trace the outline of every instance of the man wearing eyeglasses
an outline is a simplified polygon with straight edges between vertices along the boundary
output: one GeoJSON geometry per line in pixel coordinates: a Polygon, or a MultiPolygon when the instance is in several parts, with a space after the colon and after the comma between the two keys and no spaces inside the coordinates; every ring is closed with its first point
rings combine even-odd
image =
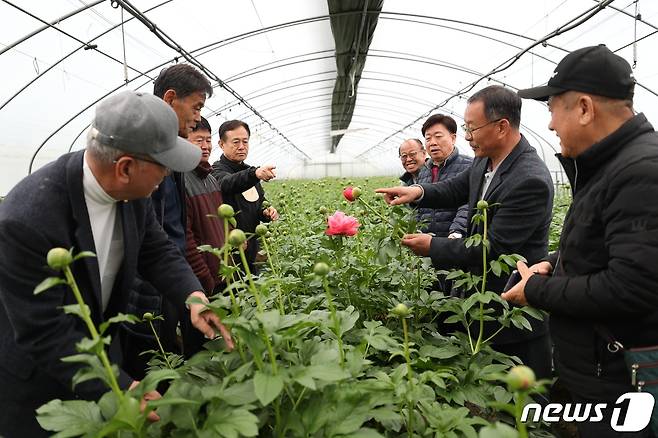
{"type": "Polygon", "coordinates": [[[421,140],[417,139],[407,139],[399,146],[399,156],[402,165],[406,172],[399,178],[406,187],[417,183],[419,174],[427,158],[426,153],[421,140]]]}
{"type": "MultiPolygon", "coordinates": [[[[549,226],[552,214],[553,186],[549,171],[534,149],[520,132],[521,100],[514,92],[499,86],[489,86],[475,93],[468,99],[464,120],[465,137],[476,155],[473,165],[463,173],[445,182],[379,189],[377,193],[383,193],[387,202],[392,205],[415,203],[420,207],[456,207],[464,203],[469,203],[468,234],[483,233],[483,223],[474,224],[470,220],[476,209],[477,202],[483,198],[491,206],[487,214],[488,237],[490,248],[489,259],[497,259],[500,254],[521,254],[533,265],[547,255],[549,226]]],[[[482,273],[482,253],[480,247],[465,247],[463,240],[429,236],[425,234],[405,235],[401,243],[418,255],[431,257],[434,266],[443,269],[464,269],[476,274],[482,273]]],[[[532,331],[504,328],[492,341],[495,349],[505,353],[518,356],[541,377],[551,377],[550,347],[547,332],[547,322],[531,319],[532,331]]],[[[508,279],[504,273],[501,277],[489,276],[486,289],[501,293],[508,279]]],[[[490,335],[500,327],[492,325],[484,329],[490,335]]]]}
{"type": "MultiPolygon", "coordinates": [[[[72,378],[83,369],[79,362],[64,362],[62,358],[77,354],[76,344],[90,333],[79,318],[64,311],[63,306],[74,304],[76,300],[68,286],[59,285],[37,295],[32,292],[46,277],[62,275],[48,268],[46,254],[53,247],[95,252],[96,257],[77,260],[70,266],[96,328],[119,312],[126,312],[128,292],[138,271],[164,295],[179,307],[184,308],[186,300],[193,296],[207,302],[201,286],[188,264],[157,222],[148,196],[156,189],[170,170],[181,172],[192,170],[199,163],[201,152],[197,147],[177,136],[177,116],[161,99],[149,94],[125,91],[107,99],[99,105],[87,137],[87,149],[64,155],[21,181],[0,205],[0,355],[0,435],[8,437],[48,437],[35,420],[35,409],[51,400],[98,399],[110,388],[99,379],[88,380],[73,387],[72,378]]],[[[223,334],[228,346],[232,346],[230,336],[215,314],[203,310],[203,304],[190,304],[188,312],[193,325],[209,337],[214,337],[216,329],[223,334]]],[[[121,387],[127,390],[135,377],[122,368],[117,379],[121,387]]],[[[146,397],[158,398],[159,394],[152,390],[146,397]]],[[[115,325],[107,332],[116,339],[115,325]]],[[[158,416],[152,413],[148,417],[154,421],[158,416]]]]}

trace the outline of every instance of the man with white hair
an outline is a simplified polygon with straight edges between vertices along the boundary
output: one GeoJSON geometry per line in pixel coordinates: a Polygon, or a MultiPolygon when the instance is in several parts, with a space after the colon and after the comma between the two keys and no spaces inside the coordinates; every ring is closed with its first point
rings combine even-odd
{"type": "MultiPolygon", "coordinates": [[[[175,113],[165,102],[150,94],[126,91],[107,99],[99,105],[89,133],[86,150],[66,154],[19,182],[0,206],[0,356],[0,436],[17,437],[47,436],[35,419],[35,409],[52,399],[98,399],[109,389],[99,379],[89,380],[72,387],[72,378],[81,368],[80,363],[64,362],[62,358],[76,354],[76,343],[88,335],[85,325],[78,317],[64,312],[62,306],[76,303],[73,293],[63,284],[36,295],[32,292],[42,280],[55,274],[47,267],[46,255],[52,247],[74,248],[76,252],[93,251],[97,257],[75,261],[71,268],[96,326],[126,308],[128,291],[138,270],[173,302],[182,307],[190,296],[207,300],[197,279],[183,257],[157,223],[149,196],[170,171],[188,172],[198,165],[201,152],[196,146],[178,137],[178,121],[175,113]]],[[[228,347],[232,348],[231,336],[214,313],[205,310],[203,304],[189,304],[191,322],[208,337],[215,337],[215,329],[223,334],[228,347]]],[[[120,387],[127,388],[135,382],[128,373],[119,370],[120,387]]]]}

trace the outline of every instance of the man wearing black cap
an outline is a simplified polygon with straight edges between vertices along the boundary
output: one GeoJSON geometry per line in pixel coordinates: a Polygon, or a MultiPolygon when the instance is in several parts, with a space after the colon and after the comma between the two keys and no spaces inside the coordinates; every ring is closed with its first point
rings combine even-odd
{"type": "MultiPolygon", "coordinates": [[[[164,102],[153,95],[127,91],[108,98],[97,107],[95,118],[89,131],[85,150],[67,154],[20,181],[0,205],[0,363],[0,437],[36,437],[47,436],[35,420],[35,409],[53,399],[98,399],[109,389],[99,379],[92,379],[73,387],[72,378],[82,368],[78,362],[63,362],[62,358],[76,354],[76,343],[89,334],[83,322],[75,316],[64,312],[62,307],[76,302],[72,292],[62,284],[37,295],[32,292],[43,279],[57,274],[47,267],[46,255],[52,247],[74,248],[75,252],[92,251],[97,257],[75,261],[72,270],[96,326],[120,312],[125,312],[128,291],[138,270],[174,303],[183,308],[188,297],[195,296],[207,302],[201,286],[186,261],[158,224],[148,197],[171,170],[182,172],[192,170],[199,163],[201,152],[197,147],[177,136],[178,124],[175,112],[164,102]]],[[[202,304],[189,304],[191,322],[208,337],[214,336],[215,329],[220,330],[231,347],[230,335],[212,312],[204,312],[202,304]]],[[[134,377],[121,369],[118,381],[126,389],[134,377]]]]}
{"type": "MultiPolygon", "coordinates": [[[[523,280],[502,297],[512,302],[530,305],[550,312],[551,335],[555,345],[555,361],[559,378],[571,393],[575,402],[607,403],[604,421],[578,423],[582,437],[605,437],[622,435],[612,430],[610,418],[612,409],[619,395],[636,390],[631,384],[631,375],[626,366],[620,344],[627,348],[658,345],[658,204],[654,201],[658,190],[658,136],[643,114],[633,114],[634,79],[628,63],[603,45],[580,49],[569,54],[559,63],[547,85],[519,91],[521,97],[547,101],[552,118],[549,127],[559,136],[562,153],[557,155],[572,183],[573,203],[565,219],[559,251],[544,261],[529,267],[518,263],[523,280]]],[[[622,436],[649,436],[647,430],[622,436]]]]}

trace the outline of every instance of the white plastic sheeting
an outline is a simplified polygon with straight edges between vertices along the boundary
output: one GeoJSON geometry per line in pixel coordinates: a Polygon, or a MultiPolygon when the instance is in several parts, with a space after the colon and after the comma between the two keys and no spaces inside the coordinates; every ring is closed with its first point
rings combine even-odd
{"type": "MultiPolygon", "coordinates": [[[[448,112],[461,124],[466,100],[471,91],[459,97],[450,97],[550,32],[599,4],[591,0],[485,1],[385,0],[356,96],[356,106],[350,127],[338,146],[338,154],[329,154],[331,94],[335,78],[334,48],[325,0],[132,0],[133,5],[204,66],[233,89],[264,117],[266,123],[219,86],[203,112],[215,130],[226,119],[241,118],[252,126],[252,144],[248,162],[255,164],[276,163],[280,177],[394,174],[401,171],[396,149],[403,138],[420,137],[420,126],[428,113],[448,112]]],[[[37,168],[62,153],[83,147],[84,132],[92,117],[95,102],[112,93],[126,88],[152,91],[152,81],[163,66],[184,61],[182,56],[153,35],[143,23],[123,13],[107,1],[67,18],[7,50],[8,46],[44,25],[39,19],[49,23],[91,2],[69,0],[0,0],[0,69],[3,73],[0,91],[0,196],[28,172],[32,157],[40,146],[32,168],[37,168]]],[[[507,69],[482,80],[472,91],[496,82],[516,89],[544,83],[567,51],[603,42],[633,64],[636,39],[636,110],[645,112],[651,121],[658,123],[658,65],[653,54],[658,53],[658,2],[617,0],[585,23],[532,49],[507,69]],[[637,5],[643,22],[634,20],[637,5]]],[[[544,104],[526,101],[523,110],[523,131],[554,171],[559,170],[553,153],[559,149],[557,139],[547,128],[549,116],[544,104]]],[[[458,145],[466,154],[470,151],[460,130],[458,145]]],[[[220,157],[218,147],[211,159],[220,157]]]]}

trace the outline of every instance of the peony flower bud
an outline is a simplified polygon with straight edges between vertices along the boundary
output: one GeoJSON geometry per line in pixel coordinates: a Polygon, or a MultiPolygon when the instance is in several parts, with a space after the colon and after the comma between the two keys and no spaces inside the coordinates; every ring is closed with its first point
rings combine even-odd
{"type": "Polygon", "coordinates": [[[51,249],[47,254],[47,263],[49,267],[55,270],[60,270],[72,263],[73,259],[71,252],[61,247],[51,249]]]}

